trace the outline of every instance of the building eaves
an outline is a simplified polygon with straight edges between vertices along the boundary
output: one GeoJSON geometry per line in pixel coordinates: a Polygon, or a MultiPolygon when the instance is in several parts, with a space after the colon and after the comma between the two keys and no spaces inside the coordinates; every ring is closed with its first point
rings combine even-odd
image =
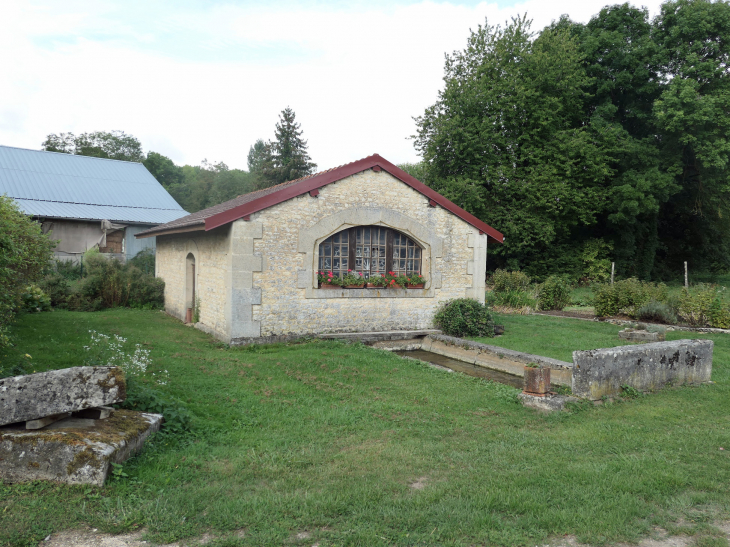
{"type": "Polygon", "coordinates": [[[322,187],[368,169],[384,170],[428,198],[431,205],[442,207],[478,229],[492,240],[501,243],[505,240],[503,235],[499,232],[377,154],[360,160],[272,187],[242,195],[234,199],[140,233],[135,236],[141,238],[197,229],[208,231],[242,218],[246,219],[252,214],[306,193],[314,194],[322,187]]]}

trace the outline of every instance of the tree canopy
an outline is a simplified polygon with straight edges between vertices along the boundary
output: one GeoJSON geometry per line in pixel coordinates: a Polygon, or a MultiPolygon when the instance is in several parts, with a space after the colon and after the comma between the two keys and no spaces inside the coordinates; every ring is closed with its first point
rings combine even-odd
{"type": "Polygon", "coordinates": [[[616,260],[620,273],[648,278],[666,276],[687,259],[697,268],[730,268],[727,240],[728,125],[729,121],[727,59],[730,36],[730,5],[706,0],[674,0],[663,4],[660,15],[650,22],[647,10],[625,4],[605,7],[584,26],[565,17],[534,34],[526,17],[517,17],[504,26],[479,26],[470,36],[465,49],[446,56],[444,82],[436,103],[417,119],[416,147],[423,156],[423,181],[506,234],[506,245],[492,247],[493,266],[522,268],[539,277],[554,272],[581,272],[587,255],[616,260]]]}
{"type": "Polygon", "coordinates": [[[42,145],[42,150],[143,163],[148,170],[186,211],[193,212],[218,204],[249,192],[298,178],[313,173],[316,168],[307,151],[307,141],[303,139],[300,124],[296,122],[293,110],[287,107],[281,114],[275,128],[275,140],[267,142],[260,138],[250,148],[247,159],[249,170],[232,169],[222,162],[211,163],[204,159],[199,166],[178,166],[169,158],[157,152],[149,151],[145,156],[140,140],[121,131],[85,133],[77,136],[72,133],[49,134],[42,145]]]}
{"type": "Polygon", "coordinates": [[[142,162],[145,158],[140,141],[133,136],[121,131],[114,130],[109,132],[102,131],[82,134],[77,136],[72,133],[49,134],[42,144],[42,149],[48,151],[136,162],[142,162]]]}

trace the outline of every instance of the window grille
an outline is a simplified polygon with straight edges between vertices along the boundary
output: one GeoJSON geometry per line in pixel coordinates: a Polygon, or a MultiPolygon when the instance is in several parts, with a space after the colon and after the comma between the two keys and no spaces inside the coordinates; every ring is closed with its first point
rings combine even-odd
{"type": "Polygon", "coordinates": [[[373,275],[384,275],[392,271],[395,275],[407,275],[413,273],[421,273],[422,265],[422,251],[419,245],[404,234],[397,231],[379,226],[362,226],[341,231],[322,242],[319,248],[319,271],[330,271],[341,278],[349,270],[357,271],[367,278],[373,275]]]}

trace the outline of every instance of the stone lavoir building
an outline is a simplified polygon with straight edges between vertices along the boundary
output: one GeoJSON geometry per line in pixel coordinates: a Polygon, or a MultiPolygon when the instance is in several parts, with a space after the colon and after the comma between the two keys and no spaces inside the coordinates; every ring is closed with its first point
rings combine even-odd
{"type": "Polygon", "coordinates": [[[256,191],[137,234],[140,238],[157,236],[156,275],[165,281],[165,311],[189,322],[192,309],[198,301],[198,327],[230,344],[281,340],[300,335],[345,332],[368,332],[431,329],[434,314],[442,302],[466,296],[484,302],[488,241],[503,242],[503,235],[377,154],[358,161],[266,189],[256,191]],[[316,273],[326,270],[340,275],[352,269],[365,275],[420,272],[426,280],[424,289],[319,289],[316,273]]]}

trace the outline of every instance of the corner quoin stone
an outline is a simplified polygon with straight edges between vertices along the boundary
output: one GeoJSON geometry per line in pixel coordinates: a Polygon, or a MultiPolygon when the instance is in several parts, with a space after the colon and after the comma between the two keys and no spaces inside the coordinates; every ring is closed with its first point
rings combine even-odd
{"type": "Polygon", "coordinates": [[[57,414],[72,412],[95,407],[104,406],[123,401],[126,397],[126,384],[122,370],[117,367],[94,367],[84,366],[0,379],[0,426],[8,424],[33,420],[57,414]]]}
{"type": "Polygon", "coordinates": [[[712,366],[713,342],[709,340],[680,340],[676,341],[651,343],[635,346],[625,346],[587,351],[573,351],[573,363],[572,392],[575,396],[594,400],[621,394],[623,386],[629,386],[641,391],[653,391],[669,383],[676,385],[687,384],[698,384],[710,381],[712,366]]]}

